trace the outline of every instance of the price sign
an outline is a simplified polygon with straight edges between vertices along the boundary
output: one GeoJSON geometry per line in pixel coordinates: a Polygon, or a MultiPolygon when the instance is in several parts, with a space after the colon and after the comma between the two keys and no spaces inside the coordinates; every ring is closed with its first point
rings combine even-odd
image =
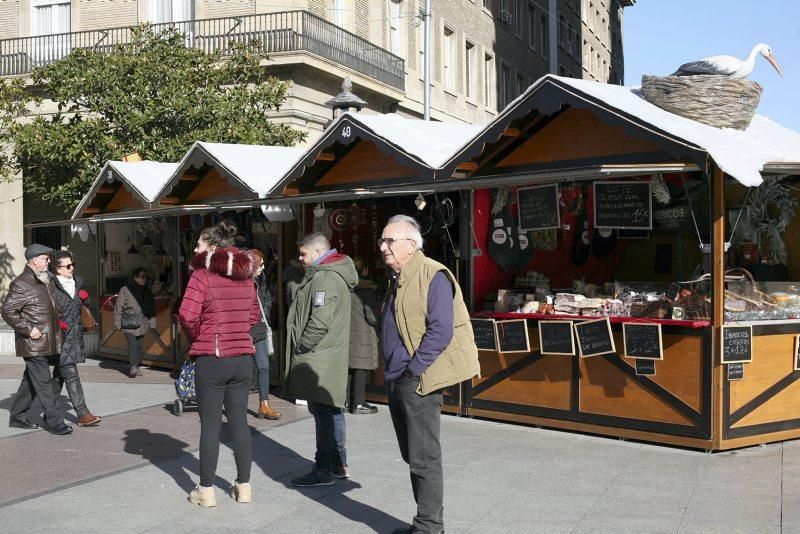
{"type": "Polygon", "coordinates": [[[578,339],[578,346],[581,357],[587,357],[616,352],[609,319],[607,318],[574,324],[574,328],[578,339]]]}
{"type": "Polygon", "coordinates": [[[540,352],[543,354],[560,355],[575,355],[575,347],[572,321],[539,321],[538,325],[540,345],[540,352]]]}
{"type": "Polygon", "coordinates": [[[530,346],[528,337],[527,320],[505,320],[496,322],[496,328],[499,344],[500,352],[508,353],[521,352],[530,353],[530,346]]]}
{"type": "Polygon", "coordinates": [[[631,358],[637,358],[663,360],[662,334],[660,324],[635,323],[623,323],[624,356],[631,358]]]}
{"type": "Polygon", "coordinates": [[[652,205],[651,188],[649,182],[594,182],[594,228],[611,228],[652,230],[652,205]]]}
{"type": "Polygon", "coordinates": [[[731,363],[726,365],[727,371],[727,379],[730,381],[739,380],[743,379],[744,375],[744,363],[731,363]]]}
{"type": "Polygon", "coordinates": [[[752,361],[752,326],[722,326],[722,354],[721,363],[743,363],[752,361]]]}
{"type": "Polygon", "coordinates": [[[548,185],[517,189],[517,203],[520,229],[524,231],[560,228],[559,192],[557,184],[548,185]]]}
{"type": "Polygon", "coordinates": [[[474,318],[470,320],[476,345],[479,350],[497,351],[497,339],[494,319],[476,319],[474,318]]]}
{"type": "Polygon", "coordinates": [[[636,375],[651,376],[656,374],[655,360],[651,359],[635,359],[635,365],[636,375]]]}
{"type": "Polygon", "coordinates": [[[800,335],[795,336],[794,353],[794,370],[800,370],[800,335]]]}

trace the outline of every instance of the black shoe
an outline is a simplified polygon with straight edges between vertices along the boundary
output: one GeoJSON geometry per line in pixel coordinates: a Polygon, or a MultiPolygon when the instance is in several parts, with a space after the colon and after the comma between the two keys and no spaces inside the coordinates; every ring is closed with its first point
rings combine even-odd
{"type": "Polygon", "coordinates": [[[296,478],[291,481],[291,484],[296,487],[303,487],[326,486],[335,484],[335,480],[331,472],[321,471],[313,467],[312,470],[306,475],[296,478]]]}
{"type": "Polygon", "coordinates": [[[24,416],[17,417],[11,417],[9,420],[9,428],[32,429],[37,429],[40,427],[35,423],[34,423],[29,420],[24,416]]]}
{"type": "Polygon", "coordinates": [[[374,406],[373,406],[366,403],[354,406],[351,411],[352,414],[374,414],[378,412],[378,408],[374,406]]]}
{"type": "Polygon", "coordinates": [[[73,433],[73,427],[62,423],[61,424],[49,427],[49,431],[54,434],[61,435],[67,435],[73,433]]]}

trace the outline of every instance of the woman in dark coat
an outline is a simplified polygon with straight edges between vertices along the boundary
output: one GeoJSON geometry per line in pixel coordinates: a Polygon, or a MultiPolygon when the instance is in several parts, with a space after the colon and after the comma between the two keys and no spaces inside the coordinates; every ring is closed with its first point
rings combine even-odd
{"type": "Polygon", "coordinates": [[[65,383],[68,395],[78,418],[77,422],[79,426],[93,426],[102,421],[100,417],[92,414],[86,406],[85,397],[76,364],[85,362],[81,306],[88,298],[88,293],[82,287],[82,278],[74,276],[75,265],[72,254],[68,251],[58,250],[52,253],[49,268],[55,276],[54,280],[56,289],[54,293],[59,309],[59,316],[61,328],[64,333],[64,338],[58,366],[54,370],[52,384],[58,398],[65,383]]]}
{"type": "Polygon", "coordinates": [[[376,369],[378,365],[378,346],[379,308],[376,292],[377,284],[369,279],[369,272],[367,264],[363,258],[354,258],[354,263],[359,276],[358,284],[351,295],[351,320],[349,350],[349,382],[350,386],[349,403],[349,411],[354,414],[372,414],[378,411],[376,407],[368,404],[365,399],[366,377],[368,371],[376,369]]]}

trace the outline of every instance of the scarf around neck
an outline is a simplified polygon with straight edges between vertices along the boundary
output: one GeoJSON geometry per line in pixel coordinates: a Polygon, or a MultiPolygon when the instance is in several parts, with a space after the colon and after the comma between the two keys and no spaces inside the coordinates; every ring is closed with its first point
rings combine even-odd
{"type": "Polygon", "coordinates": [[[147,287],[141,285],[134,281],[130,281],[126,286],[136,300],[140,307],[144,316],[148,318],[154,317],[156,313],[155,301],[151,290],[147,287]]]}

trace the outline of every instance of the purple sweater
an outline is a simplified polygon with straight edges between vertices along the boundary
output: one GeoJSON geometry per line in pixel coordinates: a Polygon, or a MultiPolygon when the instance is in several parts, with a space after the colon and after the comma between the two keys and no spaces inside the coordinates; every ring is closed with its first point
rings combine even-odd
{"type": "Polygon", "coordinates": [[[415,376],[421,375],[449,345],[453,337],[454,319],[453,299],[454,295],[452,286],[446,274],[440,270],[433,278],[429,287],[427,309],[427,329],[417,350],[413,355],[409,355],[397,329],[395,307],[397,276],[392,281],[392,289],[383,307],[381,347],[384,364],[384,381],[388,383],[397,380],[408,370],[415,376]]]}

